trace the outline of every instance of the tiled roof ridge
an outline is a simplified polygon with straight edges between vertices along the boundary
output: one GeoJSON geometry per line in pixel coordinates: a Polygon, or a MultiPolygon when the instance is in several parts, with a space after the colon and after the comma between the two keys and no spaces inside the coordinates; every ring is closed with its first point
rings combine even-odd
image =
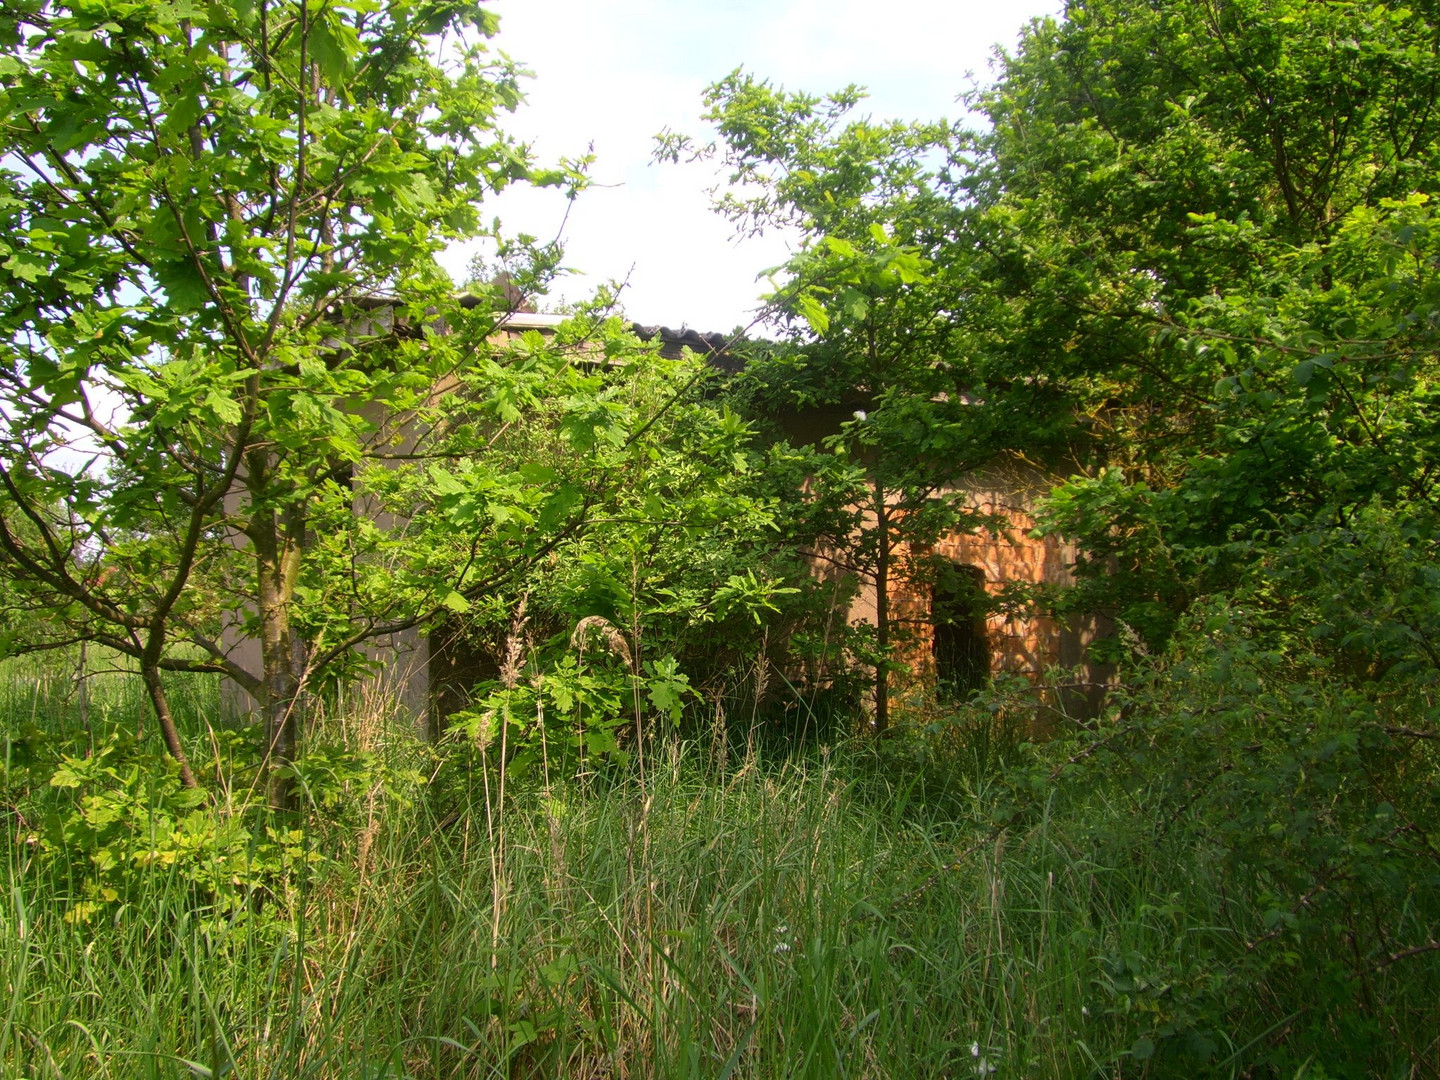
{"type": "MultiPolygon", "coordinates": [[[[669,326],[630,322],[629,329],[641,340],[647,342],[658,340],[661,355],[672,359],[680,356],[683,349],[688,348],[718,370],[734,373],[744,368],[744,361],[729,350],[739,339],[723,333],[698,331],[683,324],[677,329],[669,326]]],[[[569,316],[536,312],[522,308],[499,315],[499,328],[552,330],[569,316]]],[[[362,310],[373,310],[393,307],[399,302],[396,297],[378,294],[370,294],[350,298],[349,303],[362,310]]],[[[462,307],[471,308],[484,302],[483,298],[463,293],[457,298],[462,307]]],[[[404,335],[408,329],[397,326],[395,331],[404,335]]],[[[413,328],[408,333],[417,333],[413,328]]]]}
{"type": "Polygon", "coordinates": [[[717,332],[702,332],[682,325],[679,329],[661,325],[647,325],[636,322],[631,324],[631,331],[643,341],[649,342],[659,338],[661,355],[671,358],[678,358],[684,348],[688,348],[715,368],[730,372],[740,371],[745,362],[728,350],[737,341],[733,336],[717,332]]]}

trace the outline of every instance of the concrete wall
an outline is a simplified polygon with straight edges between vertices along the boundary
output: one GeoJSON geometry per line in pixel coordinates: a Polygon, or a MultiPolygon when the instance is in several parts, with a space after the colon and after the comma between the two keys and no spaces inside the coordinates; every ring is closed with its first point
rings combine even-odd
{"type": "MultiPolygon", "coordinates": [[[[981,513],[1005,516],[1009,523],[994,533],[984,530],[944,537],[926,551],[896,553],[902,565],[907,556],[938,556],[980,571],[986,592],[997,597],[1008,583],[1063,585],[1069,583],[1074,551],[1054,538],[1032,539],[1034,503],[1053,484],[1053,477],[1030,464],[1008,463],[977,471],[963,485],[968,506],[981,513]]],[[[494,660],[453,633],[438,632],[434,644],[418,629],[367,642],[364,655],[375,662],[375,676],[355,690],[364,699],[379,697],[403,706],[426,731],[463,702],[467,682],[488,674],[494,660]]],[[[1106,668],[1085,664],[1085,645],[1111,630],[1098,616],[1062,622],[1046,615],[1025,616],[999,611],[988,615],[984,629],[993,673],[1008,672],[1027,676],[1039,687],[1051,667],[1082,668],[1080,679],[1043,690],[1051,707],[1074,713],[1097,708],[1111,674],[1106,668]]],[[[898,653],[921,682],[935,679],[930,591],[896,576],[889,595],[899,640],[898,653]]],[[[783,418],[781,426],[792,442],[816,442],[837,430],[864,401],[805,411],[783,418]]],[[[719,338],[663,328],[636,328],[644,339],[660,337],[662,350],[721,348],[719,338]]],[[[528,330],[551,334],[560,317],[517,313],[491,339],[501,349],[528,330]]],[[[260,673],[258,641],[244,637],[237,618],[226,626],[222,645],[245,668],[260,673]]],[[[874,586],[862,587],[844,615],[853,623],[875,622],[874,586]]],[[[227,679],[221,703],[230,715],[251,711],[256,703],[237,685],[227,679]]],[[[413,445],[414,431],[383,429],[397,421],[375,416],[377,426],[392,445],[413,445]]],[[[356,513],[389,528],[404,526],[357,498],[356,513]]],[[[834,582],[835,568],[818,558],[815,562],[817,580],[834,582]]],[[[390,317],[389,309],[379,308],[371,315],[379,321],[390,317]]],[[[234,494],[226,506],[239,511],[242,496],[234,494]]],[[[723,353],[711,360],[727,371],[723,353]]],[[[455,388],[453,383],[437,388],[436,394],[455,388]]],[[[243,548],[245,541],[237,532],[234,542],[243,548]]]]}
{"type": "MultiPolygon", "coordinates": [[[[974,472],[961,486],[967,507],[981,514],[1002,516],[1008,523],[1003,528],[951,534],[924,549],[911,551],[902,544],[894,555],[897,567],[915,558],[938,557],[980,571],[986,593],[998,598],[1009,585],[1071,585],[1075,548],[1054,537],[1033,538],[1035,503],[1053,486],[1054,477],[1029,464],[1009,463],[974,472]]],[[[1036,685],[1041,714],[1089,715],[1097,709],[1114,674],[1108,666],[1091,664],[1084,653],[1090,642],[1113,631],[1100,616],[1061,619],[1045,614],[1027,615],[1001,609],[993,611],[983,621],[992,674],[1007,673],[1024,676],[1036,685]],[[1052,681],[1047,673],[1054,669],[1066,669],[1065,676],[1052,681]]],[[[888,593],[899,658],[919,681],[933,683],[936,673],[933,651],[934,631],[930,586],[893,575],[888,593]]],[[[874,584],[863,585],[848,613],[852,622],[874,624],[876,607],[874,584]]]]}

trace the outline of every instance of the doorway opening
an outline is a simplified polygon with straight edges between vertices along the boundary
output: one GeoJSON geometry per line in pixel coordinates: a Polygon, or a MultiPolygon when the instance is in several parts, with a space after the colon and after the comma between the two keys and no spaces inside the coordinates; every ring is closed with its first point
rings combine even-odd
{"type": "Polygon", "coordinates": [[[933,652],[937,678],[937,691],[941,697],[957,701],[966,699],[985,686],[991,674],[991,657],[986,628],[987,597],[983,570],[974,566],[949,562],[942,564],[932,590],[933,652]]]}

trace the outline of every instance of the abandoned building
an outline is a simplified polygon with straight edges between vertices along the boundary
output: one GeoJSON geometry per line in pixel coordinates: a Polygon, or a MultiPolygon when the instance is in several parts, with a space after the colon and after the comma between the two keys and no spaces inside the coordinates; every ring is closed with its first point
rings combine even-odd
{"type": "MultiPolygon", "coordinates": [[[[938,558],[949,570],[929,585],[916,585],[897,575],[887,591],[894,621],[921,630],[898,639],[897,657],[911,673],[910,683],[942,685],[963,696],[1000,672],[1024,676],[1068,711],[1091,712],[1102,696],[1110,671],[1086,660],[1086,645],[1110,630],[1099,617],[1063,620],[1046,615],[1018,614],[989,602],[1009,585],[1068,585],[1075,550],[1055,537],[1033,538],[1033,506],[1055,480],[1031,463],[1000,462],[971,474],[963,487],[966,505],[977,513],[1006,520],[1004,528],[946,535],[923,552],[899,552],[938,558]],[[1058,686],[1048,679],[1050,669],[1078,670],[1080,676],[1058,686]]],[[[361,689],[402,706],[425,728],[465,706],[471,685],[494,676],[497,662],[442,627],[430,636],[417,628],[368,642],[364,647],[380,673],[361,689]]],[[[658,341],[662,356],[678,357],[687,348],[720,370],[734,373],[744,363],[726,351],[726,336],[635,324],[630,328],[644,341],[658,341]]],[[[782,426],[790,440],[815,441],[834,431],[849,406],[789,417],[782,426]]],[[[520,311],[504,319],[492,340],[501,348],[530,330],[552,335],[564,317],[520,311]]],[[[223,643],[232,658],[252,671],[259,668],[259,643],[229,627],[223,643]]],[[[862,584],[845,614],[850,623],[876,622],[875,586],[862,584]]],[[[249,712],[256,704],[240,686],[227,680],[222,701],[231,714],[249,712]]]]}

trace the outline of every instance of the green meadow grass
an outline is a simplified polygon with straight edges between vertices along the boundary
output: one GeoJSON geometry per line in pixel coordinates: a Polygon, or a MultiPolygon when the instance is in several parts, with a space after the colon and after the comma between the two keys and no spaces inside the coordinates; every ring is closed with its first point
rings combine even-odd
{"type": "MultiPolygon", "coordinates": [[[[1195,1059],[1155,1052],[1156,1027],[1177,1022],[1247,951],[1235,902],[1211,853],[1165,839],[1109,847],[1097,839],[1131,813],[1123,802],[1047,800],[1007,830],[989,824],[997,755],[1021,758],[1035,751],[962,736],[939,763],[860,743],[789,753],[718,754],[708,744],[655,743],[644,770],[577,779],[501,778],[473,753],[438,755],[379,718],[346,717],[349,735],[410,780],[351,785],[309,814],[300,846],[325,856],[319,871],[283,880],[227,913],[203,907],[182,877],[158,866],[133,893],[86,921],[66,921],[88,867],[43,855],[30,814],[62,797],[12,764],[31,723],[84,741],[69,683],[11,667],[3,692],[9,739],[4,899],[0,906],[0,1072],[13,1077],[295,1078],[584,1077],[1028,1077],[1197,1075],[1280,1075],[1262,1061],[1305,1009],[1305,988],[1271,978],[1190,1025],[1209,1043],[1195,1059]]],[[[137,690],[120,675],[90,687],[91,733],[140,714],[137,690]]],[[[203,773],[213,688],[198,679],[176,693],[203,773]]],[[[1393,1052],[1378,1057],[1393,1076],[1423,1057],[1424,1009],[1417,1030],[1390,1031],[1393,1052]]],[[[1286,1075],[1349,1075],[1303,1059],[1286,1075]]],[[[1412,983],[1383,992],[1433,993],[1433,982],[1411,973],[1412,983]]],[[[212,814],[242,813],[235,791],[212,814]]]]}

